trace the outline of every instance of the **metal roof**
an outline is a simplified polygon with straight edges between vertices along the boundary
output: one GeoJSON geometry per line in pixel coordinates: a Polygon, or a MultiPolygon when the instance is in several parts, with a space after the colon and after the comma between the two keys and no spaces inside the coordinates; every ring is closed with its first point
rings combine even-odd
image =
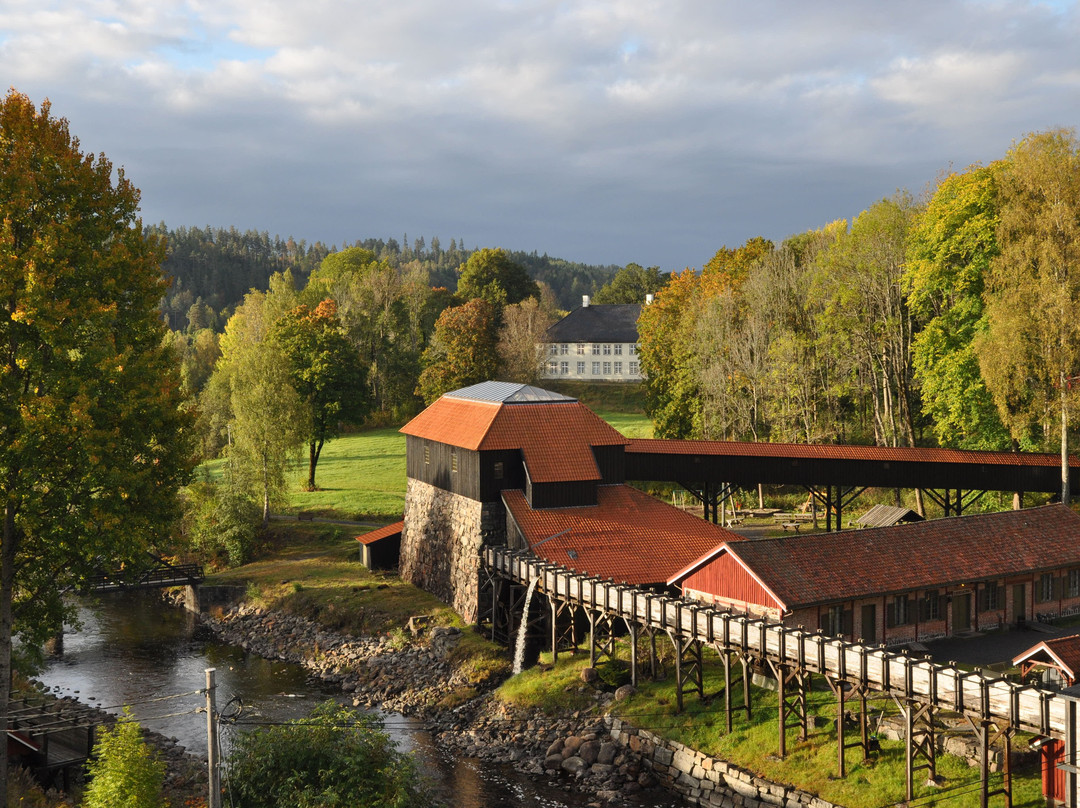
{"type": "Polygon", "coordinates": [[[861,516],[851,521],[853,524],[862,527],[885,527],[895,525],[901,522],[923,521],[923,518],[909,508],[878,504],[873,506],[861,516]]]}
{"type": "Polygon", "coordinates": [[[486,381],[464,388],[446,393],[446,397],[476,401],[508,404],[558,402],[572,402],[577,400],[561,394],[525,384],[496,381],[486,381]]]}

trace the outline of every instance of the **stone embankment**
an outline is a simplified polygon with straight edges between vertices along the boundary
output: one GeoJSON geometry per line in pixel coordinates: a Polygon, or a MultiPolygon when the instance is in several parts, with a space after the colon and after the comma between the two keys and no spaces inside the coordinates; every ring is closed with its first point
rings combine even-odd
{"type": "Polygon", "coordinates": [[[632,696],[629,686],[612,693],[598,689],[594,670],[586,669],[579,691],[592,694],[597,707],[554,717],[514,707],[482,693],[460,704],[454,696],[472,686],[467,677],[446,660],[461,634],[457,629],[417,629],[418,638],[406,643],[402,637],[350,638],[325,630],[306,619],[239,605],[216,618],[203,615],[204,621],[221,639],[264,657],[284,660],[305,666],[313,676],[352,695],[354,706],[373,707],[423,719],[437,744],[460,755],[498,763],[511,763],[519,769],[594,796],[598,804],[623,802],[646,790],[656,791],[649,801],[656,806],[665,800],[660,786],[668,790],[673,804],[687,803],[718,808],[754,808],[779,805],[831,808],[831,804],[810,795],[756,778],[747,772],[603,715],[610,702],[632,696]]]}

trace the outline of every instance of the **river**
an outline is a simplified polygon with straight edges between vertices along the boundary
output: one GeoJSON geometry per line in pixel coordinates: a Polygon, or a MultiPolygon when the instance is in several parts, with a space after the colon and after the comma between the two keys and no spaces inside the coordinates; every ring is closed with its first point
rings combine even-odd
{"type": "MultiPolygon", "coordinates": [[[[176,739],[191,752],[206,757],[206,718],[196,711],[206,700],[198,691],[205,687],[205,668],[215,668],[219,711],[232,711],[227,702],[235,695],[244,703],[238,722],[277,721],[306,716],[315,705],[329,698],[346,703],[339,690],[329,690],[309,677],[299,665],[268,660],[219,642],[186,611],[166,605],[156,593],[108,595],[79,603],[80,628],[65,633],[62,655],[50,659],[38,679],[58,696],[70,696],[117,714],[128,704],[135,718],[147,728],[176,739]]],[[[400,748],[416,753],[438,796],[451,808],[584,808],[591,800],[505,766],[492,766],[472,759],[449,757],[434,744],[419,722],[397,714],[383,714],[381,720],[400,748]]],[[[226,752],[237,727],[222,724],[222,740],[226,752]]],[[[657,807],[682,804],[674,799],[633,804],[657,807]]]]}

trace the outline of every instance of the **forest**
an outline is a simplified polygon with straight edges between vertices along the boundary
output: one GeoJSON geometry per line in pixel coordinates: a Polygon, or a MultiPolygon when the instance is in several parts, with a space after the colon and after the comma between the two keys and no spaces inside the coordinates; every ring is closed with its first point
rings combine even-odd
{"type": "Polygon", "coordinates": [[[306,446],[311,489],[323,442],[351,425],[401,423],[444,392],[487,379],[536,382],[543,357],[538,345],[547,327],[590,292],[598,303],[640,302],[653,293],[638,322],[646,408],[659,437],[1052,451],[1067,444],[1080,364],[1080,322],[1073,314],[1080,299],[1080,148],[1072,131],[1030,134],[998,161],[945,175],[922,200],[900,190],[855,216],[774,243],[758,236],[733,249],[723,245],[704,266],[665,274],[656,267],[593,267],[491,247],[465,251],[456,238],[445,251],[437,238],[405,242],[368,240],[339,249],[230,230],[164,231],[169,250],[166,268],[177,279],[162,304],[182,371],[183,394],[197,417],[204,458],[217,456],[228,444],[231,465],[258,484],[264,516],[281,482],[265,469],[283,469],[290,446],[306,446]]]}

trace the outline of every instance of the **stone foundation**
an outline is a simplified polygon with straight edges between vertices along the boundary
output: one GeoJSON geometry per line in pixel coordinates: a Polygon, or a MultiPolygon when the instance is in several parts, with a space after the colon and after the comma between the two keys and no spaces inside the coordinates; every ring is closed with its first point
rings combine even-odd
{"type": "Polygon", "coordinates": [[[790,786],[775,783],[758,777],[743,769],[647,731],[639,729],[609,716],[604,719],[613,742],[637,753],[652,771],[662,785],[683,795],[690,804],[718,808],[773,808],[778,805],[787,808],[838,808],[834,804],[790,786]]]}
{"type": "Polygon", "coordinates": [[[480,553],[483,545],[505,545],[505,509],[501,502],[482,503],[410,478],[407,483],[399,568],[402,579],[431,593],[449,605],[468,623],[476,622],[478,613],[480,553]]]}

